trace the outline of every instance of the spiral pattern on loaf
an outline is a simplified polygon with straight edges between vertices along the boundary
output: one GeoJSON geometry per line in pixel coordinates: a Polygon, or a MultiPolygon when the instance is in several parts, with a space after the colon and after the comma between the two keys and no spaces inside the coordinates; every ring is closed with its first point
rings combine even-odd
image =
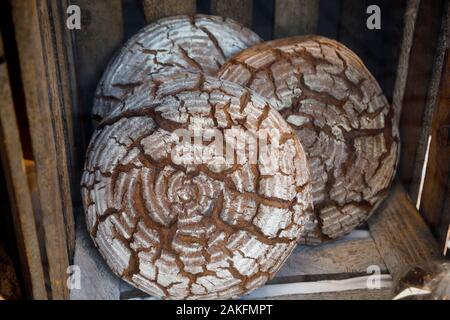
{"type": "MultiPolygon", "coordinates": [[[[309,171],[304,151],[295,133],[278,113],[260,96],[238,85],[198,74],[180,74],[155,87],[150,84],[142,87],[124,100],[98,127],[89,145],[82,183],[82,192],[88,229],[97,247],[112,270],[128,282],[147,293],[168,299],[198,299],[238,297],[260,286],[272,277],[292,251],[300,237],[314,226],[309,171]],[[197,163],[178,161],[176,157],[181,138],[174,133],[181,129],[193,134],[216,129],[234,147],[232,161],[217,155],[197,163]],[[255,164],[245,157],[243,161],[236,160],[240,153],[248,154],[252,145],[240,145],[227,133],[232,129],[255,135],[268,128],[270,142],[279,141],[276,147],[279,156],[275,158],[261,149],[255,164]],[[276,138],[272,132],[280,133],[276,138]]],[[[211,151],[212,143],[205,142],[195,146],[197,152],[211,151]]]]}

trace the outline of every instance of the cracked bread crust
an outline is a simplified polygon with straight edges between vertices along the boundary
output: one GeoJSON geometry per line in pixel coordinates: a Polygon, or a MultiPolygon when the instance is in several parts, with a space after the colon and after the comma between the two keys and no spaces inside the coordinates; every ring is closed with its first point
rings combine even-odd
{"type": "MultiPolygon", "coordinates": [[[[314,226],[309,171],[305,153],[295,133],[280,115],[260,96],[238,85],[199,74],[183,74],[169,77],[155,88],[154,84],[141,87],[99,125],[89,145],[81,186],[88,229],[94,242],[112,270],[126,281],[147,293],[167,299],[187,299],[236,298],[262,285],[276,273],[296,245],[300,237],[314,226]],[[231,161],[212,161],[199,164],[181,164],[171,157],[180,139],[174,133],[181,128],[192,133],[216,128],[228,140],[228,129],[239,129],[254,136],[265,129],[275,129],[279,134],[279,158],[263,152],[259,154],[257,163],[236,160],[239,152],[249,152],[250,144],[239,147],[232,142],[234,153],[231,161]],[[276,169],[264,160],[277,161],[276,169]]],[[[201,143],[200,149],[205,150],[211,147],[212,143],[201,143]]],[[[269,140],[275,141],[276,137],[270,133],[269,140]]]]}
{"type": "Polygon", "coordinates": [[[318,36],[305,36],[272,41],[258,45],[243,51],[224,64],[218,73],[220,79],[229,80],[252,89],[269,100],[295,130],[306,150],[312,173],[314,207],[319,224],[317,229],[301,240],[305,243],[314,244],[346,234],[368,218],[385,196],[395,174],[399,149],[399,132],[394,120],[395,110],[389,105],[378,84],[359,58],[352,51],[336,41],[318,36]]]}
{"type": "Polygon", "coordinates": [[[260,38],[253,32],[230,19],[226,19],[216,16],[197,15],[193,16],[178,16],[162,19],[144,28],[124,45],[118,54],[109,64],[96,90],[93,111],[93,116],[100,120],[110,113],[114,106],[140,86],[151,81],[165,81],[165,77],[180,71],[195,72],[201,72],[207,75],[213,75],[227,59],[244,49],[260,42],[260,38]]]}

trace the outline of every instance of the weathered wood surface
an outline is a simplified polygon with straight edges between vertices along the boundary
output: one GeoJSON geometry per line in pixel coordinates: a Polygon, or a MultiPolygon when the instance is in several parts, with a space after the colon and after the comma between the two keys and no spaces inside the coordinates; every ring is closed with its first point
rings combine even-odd
{"type": "Polygon", "coordinates": [[[392,101],[393,106],[397,112],[395,116],[396,123],[399,124],[400,120],[403,102],[407,83],[407,79],[410,62],[410,55],[414,40],[414,36],[420,0],[410,0],[407,4],[404,17],[404,26],[398,63],[395,83],[392,101]]]}
{"type": "Polygon", "coordinates": [[[229,0],[225,1],[221,0],[211,0],[211,14],[212,14],[228,18],[230,18],[247,27],[251,27],[252,19],[252,6],[253,8],[252,0],[229,0]]]}
{"type": "MultiPolygon", "coordinates": [[[[428,136],[432,136],[428,155],[426,171],[421,198],[421,205],[419,209],[433,231],[439,238],[442,246],[444,244],[445,232],[443,232],[441,224],[445,224],[445,214],[444,209],[446,196],[449,191],[448,187],[450,164],[450,42],[450,5],[447,1],[447,8],[435,61],[435,67],[426,110],[424,118],[429,119],[422,122],[422,135],[428,136]]],[[[424,150],[418,149],[418,153],[416,161],[416,167],[424,162],[422,158],[426,156],[424,150]]],[[[419,179],[420,175],[418,171],[414,176],[419,179]]]]}
{"type": "Polygon", "coordinates": [[[405,272],[410,268],[416,265],[433,259],[438,257],[442,251],[438,247],[435,240],[426,224],[402,186],[399,183],[392,188],[389,196],[380,206],[372,218],[368,220],[370,231],[379,252],[395,282],[405,272]]]}
{"type": "Polygon", "coordinates": [[[184,1],[176,0],[167,0],[163,1],[159,0],[142,0],[145,17],[147,23],[149,24],[161,18],[174,16],[179,15],[191,15],[195,14],[196,10],[196,0],[182,0],[184,1]]]}
{"type": "Polygon", "coordinates": [[[123,43],[124,32],[123,27],[122,4],[120,0],[97,1],[83,0],[74,0],[70,3],[80,6],[81,10],[82,20],[81,30],[76,30],[75,32],[77,59],[76,65],[77,65],[78,84],[80,97],[79,118],[83,123],[83,129],[88,138],[90,137],[91,127],[92,108],[94,100],[94,94],[98,83],[108,63],[115,53],[123,43]]]}
{"type": "Polygon", "coordinates": [[[314,293],[308,294],[285,295],[273,297],[262,299],[265,300],[388,300],[392,299],[391,288],[384,288],[380,289],[370,289],[349,290],[337,292],[314,293]]]}
{"type": "MultiPolygon", "coordinates": [[[[51,28],[52,44],[54,52],[55,66],[55,73],[61,81],[58,82],[59,88],[58,95],[59,99],[61,122],[61,129],[64,134],[64,141],[66,145],[67,158],[68,178],[70,181],[70,191],[73,203],[77,204],[81,204],[79,189],[80,174],[84,163],[84,152],[87,142],[86,131],[83,125],[82,111],[80,108],[79,97],[77,93],[77,67],[75,63],[74,37],[72,31],[66,27],[67,8],[70,4],[70,0],[52,0],[48,2],[49,18],[49,23],[48,27],[51,28]]],[[[71,258],[73,255],[75,242],[73,238],[74,228],[70,227],[67,231],[69,238],[68,243],[71,258]]],[[[66,220],[66,224],[69,226],[73,225],[72,213],[66,220]]]]}
{"type": "Polygon", "coordinates": [[[63,78],[59,68],[58,53],[55,36],[55,24],[63,22],[61,15],[57,17],[47,14],[53,7],[52,3],[41,1],[31,1],[19,0],[11,3],[20,62],[21,73],[26,105],[26,110],[29,123],[33,154],[36,165],[36,173],[40,207],[40,219],[38,223],[42,228],[45,245],[41,244],[45,251],[41,253],[48,262],[49,292],[49,298],[56,299],[63,299],[68,297],[68,290],[66,286],[66,273],[74,243],[75,234],[74,229],[72,205],[70,190],[70,177],[68,171],[70,167],[68,160],[64,106],[68,100],[61,100],[65,93],[61,88],[68,85],[68,78],[63,78]]]}
{"type": "Polygon", "coordinates": [[[387,268],[376,247],[374,241],[368,232],[353,231],[353,234],[364,233],[368,236],[352,238],[351,234],[340,239],[318,246],[303,246],[299,245],[294,251],[275,277],[270,283],[284,283],[302,281],[333,279],[342,279],[359,275],[366,275],[371,273],[367,270],[369,266],[375,266],[379,268],[380,272],[387,273],[387,268]]]}
{"type": "Polygon", "coordinates": [[[42,266],[41,257],[35,219],[30,192],[27,182],[27,177],[17,121],[15,113],[7,67],[4,54],[2,40],[0,36],[0,132],[0,153],[3,166],[6,177],[7,187],[11,205],[13,222],[19,251],[22,274],[25,281],[26,290],[26,294],[30,297],[37,299],[46,299],[47,295],[45,287],[45,283],[44,272],[42,266]]]}
{"type": "Polygon", "coordinates": [[[274,38],[278,38],[301,35],[316,34],[319,11],[319,0],[276,0],[275,5],[274,38]]]}
{"type": "MultiPolygon", "coordinates": [[[[433,64],[438,41],[443,5],[443,1],[420,1],[417,12],[415,7],[410,9],[406,14],[417,15],[414,29],[405,28],[405,33],[413,31],[412,40],[410,34],[404,36],[405,45],[411,46],[407,62],[401,60],[402,68],[399,67],[397,78],[400,82],[399,87],[398,97],[394,97],[394,107],[400,106],[402,111],[400,120],[401,150],[401,156],[399,168],[399,175],[402,182],[406,187],[413,201],[417,200],[422,165],[428,139],[428,135],[422,134],[423,122],[433,70],[433,64]],[[421,156],[417,156],[420,149],[421,156]],[[404,86],[404,90],[399,89],[404,86]],[[400,98],[403,93],[403,99],[400,98]]],[[[406,58],[401,55],[401,59],[406,58]]]]}

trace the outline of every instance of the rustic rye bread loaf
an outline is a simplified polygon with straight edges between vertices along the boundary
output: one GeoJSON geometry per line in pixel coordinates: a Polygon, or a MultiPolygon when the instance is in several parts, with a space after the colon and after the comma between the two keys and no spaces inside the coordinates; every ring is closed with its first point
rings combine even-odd
{"type": "Polygon", "coordinates": [[[144,28],[127,42],[108,66],[96,90],[93,112],[94,116],[99,120],[105,117],[119,101],[133,92],[136,87],[151,81],[161,82],[165,80],[165,76],[174,74],[180,71],[201,72],[207,75],[213,75],[227,59],[244,49],[260,42],[260,38],[252,31],[245,28],[232,20],[214,16],[196,15],[194,16],[178,16],[162,19],[144,28]]]}
{"type": "Polygon", "coordinates": [[[228,80],[250,88],[268,99],[296,131],[306,150],[312,173],[314,206],[319,224],[315,232],[306,236],[301,242],[313,244],[338,237],[349,232],[370,216],[386,194],[395,174],[399,149],[399,135],[397,127],[393,120],[395,111],[388,103],[377,82],[357,56],[352,51],[336,41],[318,36],[305,36],[272,41],[254,46],[241,52],[225,63],[218,73],[220,79],[228,80]]]}
{"type": "Polygon", "coordinates": [[[236,298],[262,285],[274,276],[303,235],[315,227],[309,173],[305,152],[295,133],[278,112],[274,110],[264,98],[239,85],[198,74],[180,74],[168,77],[163,83],[142,86],[126,99],[99,125],[89,145],[81,187],[88,229],[94,242],[111,269],[124,280],[147,293],[167,299],[185,299],[236,298]],[[222,135],[227,143],[226,151],[231,150],[231,157],[227,158],[215,148],[217,140],[206,140],[194,145],[196,156],[177,159],[178,152],[190,146],[191,139],[211,132],[222,135]],[[266,131],[274,149],[269,149],[260,144],[238,142],[246,135],[255,137],[266,131]],[[179,131],[190,134],[187,144],[180,144],[179,131]],[[252,150],[258,154],[256,163],[250,160],[252,150]],[[237,130],[239,134],[233,137],[233,130],[237,130]],[[198,156],[202,161],[192,162],[198,156]]]}

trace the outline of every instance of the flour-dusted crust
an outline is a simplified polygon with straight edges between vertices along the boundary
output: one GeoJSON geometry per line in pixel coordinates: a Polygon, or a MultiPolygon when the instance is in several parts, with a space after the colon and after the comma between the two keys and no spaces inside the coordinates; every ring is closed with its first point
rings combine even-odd
{"type": "Polygon", "coordinates": [[[296,131],[306,150],[310,163],[313,182],[313,195],[315,211],[319,221],[318,229],[302,241],[309,243],[318,242],[345,234],[367,219],[384,197],[394,177],[398,157],[399,145],[398,129],[393,121],[395,111],[388,103],[376,81],[358,57],[350,50],[338,42],[318,36],[308,36],[277,40],[258,45],[245,50],[226,63],[218,73],[220,78],[249,87],[268,99],[296,131]]]}
{"type": "MultiPolygon", "coordinates": [[[[88,229],[96,245],[112,270],[128,282],[147,293],[168,299],[197,299],[238,297],[262,285],[276,273],[302,236],[314,223],[311,190],[306,156],[296,135],[280,114],[273,110],[263,98],[238,85],[199,74],[185,74],[170,77],[156,88],[143,86],[122,102],[122,107],[118,108],[103,121],[97,129],[89,145],[82,183],[82,193],[88,229]],[[180,142],[179,129],[195,134],[204,133],[216,128],[235,147],[230,161],[220,156],[209,158],[199,163],[183,163],[177,158],[180,142]],[[257,163],[251,163],[250,157],[237,161],[239,154],[248,154],[255,144],[238,145],[241,134],[235,142],[229,132],[231,128],[255,136],[269,128],[269,141],[279,141],[278,156],[260,150],[257,163]]],[[[196,145],[197,154],[212,148],[213,140],[196,145]]]]}
{"type": "Polygon", "coordinates": [[[161,19],[143,29],[126,43],[107,68],[96,90],[93,113],[98,119],[104,118],[118,102],[131,93],[137,87],[151,81],[165,81],[165,77],[180,71],[201,72],[207,75],[213,75],[227,59],[244,49],[260,42],[260,38],[253,32],[230,19],[225,19],[217,16],[198,15],[194,16],[179,16],[161,19]]]}

